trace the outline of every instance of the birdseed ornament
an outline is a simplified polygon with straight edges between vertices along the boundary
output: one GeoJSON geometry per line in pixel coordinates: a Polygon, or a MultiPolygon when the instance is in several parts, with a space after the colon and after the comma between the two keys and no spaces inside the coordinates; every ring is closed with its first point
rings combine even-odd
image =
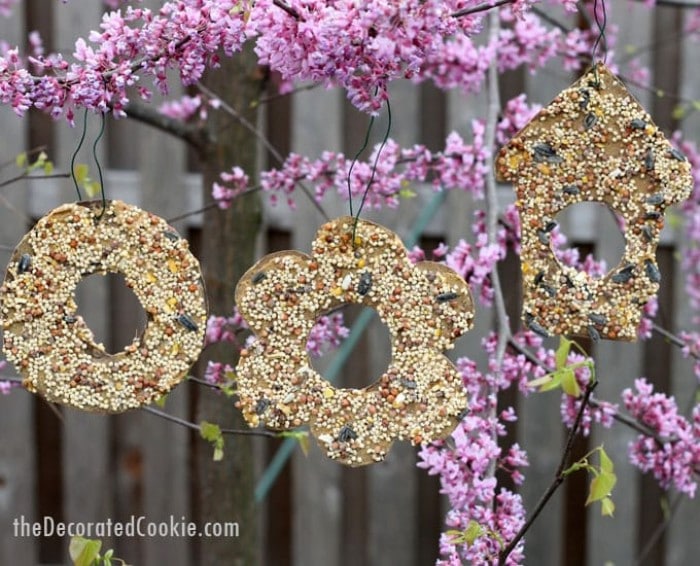
{"type": "Polygon", "coordinates": [[[38,392],[48,400],[88,411],[116,413],[154,402],[182,380],[202,349],[206,322],[206,299],[198,262],[188,249],[188,244],[161,218],[120,201],[107,201],[104,211],[102,202],[85,202],[60,206],[43,217],[18,245],[12,257],[0,293],[5,356],[18,368],[24,379],[23,384],[30,392],[38,392]],[[74,295],[77,284],[87,275],[121,273],[147,313],[148,321],[145,331],[121,352],[114,354],[107,353],[77,311],[74,295]]]}
{"type": "Polygon", "coordinates": [[[514,182],[522,227],[521,260],[524,290],[523,317],[527,327],[542,335],[557,334],[635,341],[644,304],[659,291],[660,274],[655,258],[665,208],[689,197],[693,185],[689,163],[685,156],[671,145],[638,102],[603,63],[598,63],[538,113],[497,155],[496,172],[499,179],[514,182]],[[602,202],[624,220],[626,247],[620,263],[601,279],[559,263],[550,244],[550,234],[557,225],[555,218],[566,207],[585,201],[602,202]]]}
{"type": "Polygon", "coordinates": [[[473,303],[467,283],[448,267],[431,261],[412,264],[398,235],[370,221],[357,220],[344,216],[323,225],[318,231],[311,256],[295,251],[278,252],[264,257],[243,276],[236,289],[236,305],[257,338],[241,355],[236,372],[240,408],[249,425],[284,430],[307,424],[328,456],[347,465],[359,466],[383,460],[394,440],[409,440],[414,446],[450,435],[468,403],[459,373],[442,352],[453,347],[453,341],[472,327],[473,303]],[[391,335],[392,357],[388,369],[377,381],[365,389],[343,389],[334,387],[311,367],[305,344],[318,317],[346,303],[355,303],[375,309],[391,335]]]}

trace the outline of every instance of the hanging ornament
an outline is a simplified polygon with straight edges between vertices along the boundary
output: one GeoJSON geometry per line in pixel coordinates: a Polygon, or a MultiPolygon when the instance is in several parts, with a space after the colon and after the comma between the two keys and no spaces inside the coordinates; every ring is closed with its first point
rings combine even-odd
{"type": "Polygon", "coordinates": [[[666,207],[688,198],[693,184],[689,164],[685,156],[671,145],[638,102],[603,63],[598,63],[536,115],[498,154],[495,167],[499,180],[514,181],[522,227],[521,260],[524,290],[523,317],[527,327],[540,334],[574,335],[635,341],[644,304],[658,292],[660,275],[655,256],[666,207]],[[570,205],[586,201],[599,202],[608,206],[624,223],[626,248],[619,264],[601,279],[559,263],[550,244],[550,233],[557,226],[555,216],[570,205]]]}
{"type": "Polygon", "coordinates": [[[310,256],[292,250],[265,256],[242,277],[235,292],[238,308],[257,338],[241,355],[236,371],[239,405],[249,425],[285,430],[307,424],[328,456],[348,465],[356,466],[382,461],[394,440],[409,440],[415,445],[445,437],[454,429],[467,404],[460,374],[442,352],[453,347],[453,341],[472,327],[473,305],[467,284],[452,269],[434,262],[411,263],[398,235],[372,222],[343,217],[324,224],[317,233],[310,256]],[[392,356],[388,369],[375,383],[364,389],[338,389],[312,369],[306,349],[307,338],[319,316],[348,302],[374,308],[391,334],[392,356]]]}
{"type": "Polygon", "coordinates": [[[22,240],[14,252],[1,290],[5,356],[21,371],[26,389],[42,394],[47,400],[84,410],[117,413],[153,402],[182,380],[202,349],[206,320],[206,301],[198,262],[188,249],[188,244],[161,218],[119,201],[106,201],[104,209],[101,201],[63,205],[44,216],[22,240]],[[148,322],[144,332],[121,352],[111,355],[98,343],[77,310],[74,294],[77,285],[85,276],[120,272],[146,311],[148,322]]]}

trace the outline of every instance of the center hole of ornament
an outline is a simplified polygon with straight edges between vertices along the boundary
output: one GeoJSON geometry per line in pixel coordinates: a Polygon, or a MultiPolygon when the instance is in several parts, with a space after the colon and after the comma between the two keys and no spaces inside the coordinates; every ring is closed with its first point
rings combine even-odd
{"type": "Polygon", "coordinates": [[[374,309],[355,304],[348,304],[332,313],[318,319],[309,337],[307,345],[313,369],[338,388],[349,388],[362,389],[374,383],[387,371],[392,357],[391,338],[389,331],[374,309]],[[349,352],[346,338],[337,336],[338,323],[341,317],[344,326],[349,329],[364,319],[370,319],[355,347],[349,352]]]}
{"type": "Polygon", "coordinates": [[[623,256],[626,245],[624,234],[624,221],[620,216],[604,203],[594,202],[581,202],[569,206],[560,212],[555,219],[559,229],[552,232],[551,245],[558,260],[564,265],[583,265],[584,270],[594,278],[600,278],[617,266],[623,256]],[[592,261],[584,261],[590,253],[592,261]]]}
{"type": "Polygon", "coordinates": [[[76,287],[75,298],[78,307],[77,314],[81,316],[92,332],[96,343],[103,344],[108,353],[113,354],[123,351],[125,347],[131,344],[137,336],[143,334],[147,320],[146,314],[140,302],[136,296],[127,286],[123,275],[119,273],[110,273],[104,276],[96,273],[82,279],[76,287]]]}

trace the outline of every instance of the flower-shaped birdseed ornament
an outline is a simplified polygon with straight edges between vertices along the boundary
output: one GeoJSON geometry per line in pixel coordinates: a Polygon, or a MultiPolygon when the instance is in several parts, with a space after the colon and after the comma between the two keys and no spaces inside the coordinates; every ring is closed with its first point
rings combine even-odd
{"type": "Polygon", "coordinates": [[[689,163],[684,155],[672,146],[641,106],[604,64],[599,63],[536,115],[500,152],[496,161],[496,171],[500,180],[514,181],[522,228],[521,260],[524,289],[523,316],[527,326],[540,334],[579,335],[634,341],[644,305],[658,291],[660,275],[655,256],[666,207],[689,197],[693,185],[689,163]],[[601,279],[559,263],[550,245],[550,234],[557,224],[554,217],[567,207],[583,201],[601,202],[624,219],[626,248],[619,264],[601,279]]]}
{"type": "Polygon", "coordinates": [[[206,299],[198,262],[188,249],[188,244],[161,218],[120,201],[107,201],[104,211],[101,201],[62,205],[45,215],[20,242],[11,259],[0,294],[5,356],[15,364],[24,379],[23,384],[29,391],[41,393],[47,400],[87,411],[116,413],[154,402],[182,380],[202,350],[206,320],[206,299]],[[78,314],[74,295],[77,284],[87,275],[120,272],[149,317],[145,331],[119,353],[111,354],[95,341],[93,333],[78,314]]]}
{"type": "Polygon", "coordinates": [[[352,467],[382,461],[394,440],[408,440],[415,445],[441,438],[451,433],[466,407],[466,398],[459,373],[442,352],[472,326],[473,304],[467,283],[449,268],[434,262],[411,263],[398,235],[370,221],[358,221],[353,239],[354,218],[344,216],[321,226],[309,256],[293,250],[266,255],[242,277],[235,294],[239,310],[258,339],[242,352],[236,372],[240,407],[249,425],[284,430],[307,424],[328,456],[352,467]],[[307,338],[319,316],[348,302],[374,308],[391,334],[392,357],[387,371],[373,384],[363,389],[336,389],[312,368],[306,349],[307,338]]]}

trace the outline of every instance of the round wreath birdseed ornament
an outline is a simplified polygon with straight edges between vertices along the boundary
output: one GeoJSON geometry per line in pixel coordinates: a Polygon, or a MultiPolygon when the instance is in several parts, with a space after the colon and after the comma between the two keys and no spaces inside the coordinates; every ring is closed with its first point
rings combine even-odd
{"type": "Polygon", "coordinates": [[[394,440],[408,440],[415,445],[447,436],[453,430],[466,407],[466,396],[459,373],[442,351],[453,347],[453,341],[472,327],[473,303],[466,282],[448,267],[431,261],[412,264],[398,235],[370,221],[357,221],[351,217],[342,217],[323,225],[318,232],[310,256],[296,251],[279,252],[264,257],[243,276],[235,292],[239,310],[258,339],[242,352],[236,372],[240,407],[249,425],[284,430],[307,424],[328,456],[346,465],[359,466],[383,460],[394,440]],[[392,356],[388,369],[375,383],[364,389],[336,389],[312,368],[306,349],[307,338],[319,316],[348,302],[374,308],[391,334],[392,356]]]}
{"type": "Polygon", "coordinates": [[[161,218],[120,201],[107,201],[104,211],[101,201],[63,205],[44,216],[20,242],[11,259],[0,293],[2,300],[1,318],[4,331],[4,353],[14,363],[24,378],[23,384],[29,391],[41,393],[47,400],[88,411],[117,413],[153,402],[182,380],[202,349],[206,322],[206,300],[198,262],[188,249],[188,244],[161,218]],[[146,311],[148,322],[144,332],[120,353],[108,354],[78,314],[74,294],[77,285],[84,276],[120,272],[146,311]]]}
{"type": "Polygon", "coordinates": [[[524,286],[523,316],[527,327],[540,334],[564,334],[635,341],[644,304],[659,291],[660,274],[655,258],[665,208],[689,197],[693,184],[689,162],[683,154],[673,147],[637,101],[603,63],[599,63],[537,114],[500,152],[496,161],[496,172],[500,180],[514,181],[522,227],[521,262],[524,286]],[[550,246],[550,233],[557,225],[554,217],[567,207],[583,201],[602,202],[624,220],[626,248],[618,266],[599,279],[560,263],[550,246]]]}

